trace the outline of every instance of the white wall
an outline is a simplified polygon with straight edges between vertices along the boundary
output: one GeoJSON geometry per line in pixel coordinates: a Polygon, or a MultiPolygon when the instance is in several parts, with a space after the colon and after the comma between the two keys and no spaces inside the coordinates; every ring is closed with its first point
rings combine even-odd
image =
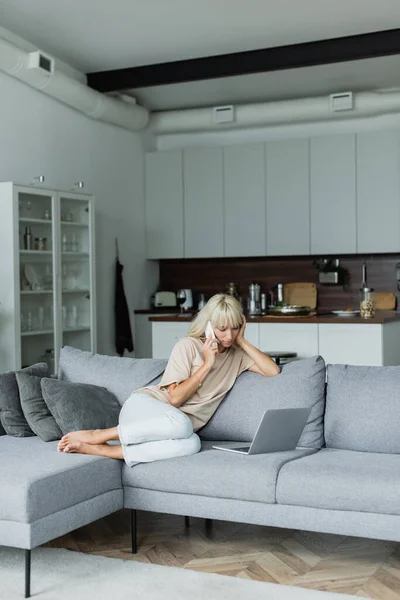
{"type": "Polygon", "coordinates": [[[133,309],[146,307],[158,281],[158,264],[144,261],[144,156],[141,136],[110,125],[94,121],[63,105],[11,77],[0,73],[0,181],[11,181],[22,184],[30,184],[36,175],[45,175],[44,187],[70,190],[74,182],[84,181],[84,192],[94,194],[96,198],[96,251],[98,338],[98,349],[100,353],[114,354],[113,304],[115,249],[115,236],[119,241],[120,260],[125,265],[124,274],[125,290],[131,314],[131,323],[134,327],[133,309]]]}

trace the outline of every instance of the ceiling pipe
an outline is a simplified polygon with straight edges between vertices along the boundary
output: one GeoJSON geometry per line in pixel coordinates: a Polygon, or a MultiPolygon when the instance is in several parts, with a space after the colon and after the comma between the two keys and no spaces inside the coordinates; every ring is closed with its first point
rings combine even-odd
{"type": "Polygon", "coordinates": [[[234,110],[234,118],[232,122],[222,124],[214,122],[214,107],[180,110],[163,111],[152,113],[150,117],[149,127],[152,132],[157,135],[188,132],[221,131],[236,129],[290,124],[324,122],[373,116],[396,113],[400,113],[400,90],[386,92],[381,91],[353,93],[353,108],[349,110],[342,110],[334,111],[331,107],[331,99],[329,95],[324,96],[249,104],[235,105],[234,110]]]}
{"type": "Polygon", "coordinates": [[[139,131],[145,128],[149,120],[149,112],[146,108],[111,97],[107,96],[96,91],[68,76],[56,68],[49,72],[39,68],[29,68],[29,62],[30,54],[0,37],[0,70],[78,111],[93,119],[107,122],[132,131],[139,131]]]}

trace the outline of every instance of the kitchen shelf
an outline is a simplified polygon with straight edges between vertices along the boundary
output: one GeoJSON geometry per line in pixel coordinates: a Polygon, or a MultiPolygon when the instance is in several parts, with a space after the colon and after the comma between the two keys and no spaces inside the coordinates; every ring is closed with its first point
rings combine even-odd
{"type": "Polygon", "coordinates": [[[45,329],[41,330],[37,330],[25,331],[21,332],[21,337],[29,337],[41,335],[53,335],[54,331],[53,329],[45,329]]]}
{"type": "Polygon", "coordinates": [[[22,223],[42,224],[52,225],[52,220],[48,219],[29,218],[21,217],[20,219],[19,217],[19,222],[22,223]]]}
{"type": "Polygon", "coordinates": [[[72,226],[77,227],[88,228],[89,226],[88,224],[75,221],[60,221],[61,225],[64,226],[72,226]]]}
{"type": "Polygon", "coordinates": [[[61,332],[66,333],[77,332],[90,331],[90,327],[88,326],[81,326],[83,327],[70,328],[66,328],[61,332]]]}
{"type": "Polygon", "coordinates": [[[50,250],[45,250],[47,251],[39,250],[28,250],[20,249],[20,255],[39,256],[50,256],[54,253],[50,250]]]}
{"type": "Polygon", "coordinates": [[[62,292],[62,294],[78,294],[83,293],[87,294],[91,292],[90,291],[89,289],[75,289],[71,290],[67,289],[63,289],[62,292]]]}
{"type": "Polygon", "coordinates": [[[52,289],[50,290],[23,290],[19,293],[22,295],[40,295],[53,294],[53,290],[52,289]]]}

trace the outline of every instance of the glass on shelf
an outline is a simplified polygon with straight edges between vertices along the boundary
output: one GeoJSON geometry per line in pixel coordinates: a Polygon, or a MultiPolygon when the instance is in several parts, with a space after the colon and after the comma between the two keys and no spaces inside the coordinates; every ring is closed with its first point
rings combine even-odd
{"type": "Polygon", "coordinates": [[[77,305],[73,305],[72,307],[68,307],[64,305],[62,308],[62,324],[63,330],[76,329],[79,325],[79,316],[80,318],[79,311],[77,305]]]}
{"type": "Polygon", "coordinates": [[[20,199],[19,202],[19,217],[22,218],[32,218],[32,214],[33,204],[31,200],[29,199],[20,199]]]}
{"type": "Polygon", "coordinates": [[[38,332],[51,330],[53,326],[53,314],[52,307],[49,307],[42,305],[35,307],[31,307],[21,312],[20,322],[21,320],[21,332],[38,332]]]}
{"type": "Polygon", "coordinates": [[[52,268],[51,264],[46,264],[45,271],[44,276],[43,274],[42,281],[43,289],[46,290],[51,290],[53,287],[53,275],[52,268]]]}
{"type": "Polygon", "coordinates": [[[45,329],[45,310],[43,306],[39,306],[38,309],[38,326],[39,330],[41,330],[45,329]]]}
{"type": "Polygon", "coordinates": [[[67,266],[65,263],[62,268],[62,289],[66,291],[79,290],[79,279],[81,272],[80,266],[72,263],[67,266]]]}

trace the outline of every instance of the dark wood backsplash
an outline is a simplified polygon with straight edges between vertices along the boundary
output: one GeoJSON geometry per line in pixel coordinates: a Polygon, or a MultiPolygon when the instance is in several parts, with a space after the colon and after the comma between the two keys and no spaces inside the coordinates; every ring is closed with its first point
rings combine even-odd
{"type": "Polygon", "coordinates": [[[261,284],[262,291],[268,292],[279,282],[316,282],[318,290],[318,310],[323,311],[358,307],[362,275],[362,265],[365,260],[367,267],[367,283],[377,291],[394,292],[399,299],[400,293],[397,288],[396,271],[396,264],[400,262],[400,254],[387,254],[385,255],[364,255],[332,256],[340,259],[340,265],[348,270],[350,277],[348,289],[344,290],[342,286],[318,284],[318,273],[313,264],[313,260],[322,258],[309,256],[298,257],[197,259],[173,259],[160,261],[160,282],[159,289],[175,291],[180,288],[191,288],[194,292],[195,307],[197,303],[197,293],[204,293],[207,300],[213,294],[225,291],[227,282],[238,282],[240,295],[246,300],[248,295],[248,287],[254,280],[261,284]]]}

